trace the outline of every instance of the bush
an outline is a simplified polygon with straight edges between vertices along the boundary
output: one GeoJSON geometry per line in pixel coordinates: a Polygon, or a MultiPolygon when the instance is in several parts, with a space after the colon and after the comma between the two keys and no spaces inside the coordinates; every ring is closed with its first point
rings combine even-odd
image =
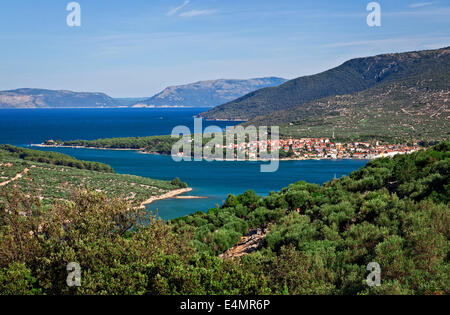
{"type": "Polygon", "coordinates": [[[180,179],[181,178],[176,177],[178,178],[176,178],[171,181],[171,185],[181,188],[186,188],[188,187],[187,183],[182,182],[180,179]]]}

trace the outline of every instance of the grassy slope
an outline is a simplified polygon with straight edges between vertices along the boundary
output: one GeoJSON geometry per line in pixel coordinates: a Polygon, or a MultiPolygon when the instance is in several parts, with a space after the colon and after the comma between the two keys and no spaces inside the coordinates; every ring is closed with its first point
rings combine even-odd
{"type": "Polygon", "coordinates": [[[5,151],[0,151],[0,183],[6,182],[25,170],[26,168],[30,170],[20,178],[3,187],[3,189],[8,189],[15,185],[19,186],[21,190],[27,193],[31,193],[36,194],[44,199],[45,203],[50,203],[55,199],[62,199],[69,200],[74,189],[79,188],[86,188],[92,190],[101,191],[105,193],[110,197],[115,196],[121,197],[137,205],[152,197],[161,195],[180,187],[172,185],[168,182],[156,180],[135,176],[101,172],[79,169],[72,167],[55,165],[24,160],[16,157],[5,151]]]}

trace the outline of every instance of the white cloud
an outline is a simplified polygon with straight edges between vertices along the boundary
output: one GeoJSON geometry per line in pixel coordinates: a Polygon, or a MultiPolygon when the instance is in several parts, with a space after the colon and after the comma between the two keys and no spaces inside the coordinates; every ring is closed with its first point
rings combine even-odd
{"type": "Polygon", "coordinates": [[[414,3],[409,6],[409,8],[418,8],[432,5],[436,2],[420,2],[418,3],[414,3]]]}
{"type": "Polygon", "coordinates": [[[179,11],[185,7],[190,3],[190,0],[185,0],[184,3],[177,7],[172,8],[168,11],[166,15],[168,16],[172,16],[176,14],[179,11]]]}
{"type": "Polygon", "coordinates": [[[192,17],[204,15],[208,15],[212,14],[216,12],[216,10],[193,10],[185,12],[184,12],[178,15],[181,17],[192,17]]]}

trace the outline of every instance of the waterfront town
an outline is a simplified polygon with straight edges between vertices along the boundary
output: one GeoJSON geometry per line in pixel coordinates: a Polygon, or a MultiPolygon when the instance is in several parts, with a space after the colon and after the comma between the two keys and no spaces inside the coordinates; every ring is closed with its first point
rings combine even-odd
{"type": "MultiPolygon", "coordinates": [[[[382,144],[378,141],[368,142],[350,142],[348,143],[334,142],[328,138],[307,138],[295,139],[292,138],[288,139],[282,139],[275,141],[268,140],[247,142],[239,144],[234,144],[234,149],[241,152],[245,152],[246,158],[255,159],[259,157],[259,152],[279,150],[281,159],[374,159],[382,157],[391,157],[400,154],[410,154],[422,148],[416,143],[410,145],[404,144],[382,144]]],[[[232,145],[224,146],[216,144],[215,149],[232,149],[232,145]]]]}
{"type": "Polygon", "coordinates": [[[366,142],[353,142],[347,143],[333,142],[326,138],[303,138],[301,139],[292,139],[280,140],[280,147],[283,152],[287,153],[291,152],[291,156],[307,158],[351,159],[376,159],[374,158],[393,156],[399,154],[409,154],[419,150],[421,148],[415,143],[410,146],[403,144],[398,144],[394,145],[388,144],[381,144],[377,141],[372,143],[366,142]]]}
{"type": "MultiPolygon", "coordinates": [[[[203,158],[214,160],[230,159],[228,151],[235,152],[231,160],[239,160],[274,159],[278,157],[273,154],[274,151],[279,151],[279,159],[284,160],[327,159],[365,159],[369,160],[384,157],[390,157],[400,154],[410,154],[423,148],[416,143],[408,144],[388,144],[379,142],[374,140],[370,142],[339,142],[325,138],[288,138],[288,139],[248,141],[240,143],[222,144],[203,143],[203,148],[199,151],[203,153],[203,158]],[[269,157],[262,156],[259,152],[267,152],[269,157]]],[[[58,147],[91,148],[121,150],[135,149],[145,153],[170,154],[170,152],[160,152],[156,148],[144,147],[138,149],[134,146],[128,145],[120,145],[104,147],[100,146],[68,145],[59,141],[47,140],[42,144],[33,146],[38,146],[49,147],[53,146],[58,147]]],[[[197,146],[192,138],[185,144],[197,146]]],[[[182,150],[176,155],[179,157],[186,157],[182,150]]],[[[192,149],[189,155],[189,158],[194,153],[192,149]]]]}

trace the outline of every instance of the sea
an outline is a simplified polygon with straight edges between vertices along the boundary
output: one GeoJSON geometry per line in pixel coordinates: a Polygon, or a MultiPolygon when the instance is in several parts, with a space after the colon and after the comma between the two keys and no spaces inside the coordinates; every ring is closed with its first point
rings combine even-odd
{"type": "MultiPolygon", "coordinates": [[[[229,194],[237,195],[252,189],[258,194],[264,196],[298,181],[322,184],[334,178],[339,178],[366,165],[367,160],[328,160],[282,161],[277,172],[271,173],[260,173],[261,162],[224,162],[190,161],[176,162],[169,156],[143,154],[136,151],[126,151],[62,148],[41,148],[33,147],[33,149],[62,152],[82,160],[102,162],[111,165],[117,173],[135,175],[157,179],[168,180],[178,177],[194,190],[186,195],[204,197],[200,199],[171,199],[158,201],[148,205],[148,210],[159,215],[162,219],[167,220],[187,215],[199,211],[204,211],[222,205],[229,194]]],[[[193,133],[194,117],[206,108],[156,108],[140,109],[122,108],[115,109],[0,109],[0,143],[26,147],[51,139],[56,140],[95,139],[117,137],[133,137],[171,134],[175,126],[187,126],[193,133]]],[[[221,129],[238,124],[240,122],[223,122],[203,121],[203,127],[214,126],[221,129]]]]}

